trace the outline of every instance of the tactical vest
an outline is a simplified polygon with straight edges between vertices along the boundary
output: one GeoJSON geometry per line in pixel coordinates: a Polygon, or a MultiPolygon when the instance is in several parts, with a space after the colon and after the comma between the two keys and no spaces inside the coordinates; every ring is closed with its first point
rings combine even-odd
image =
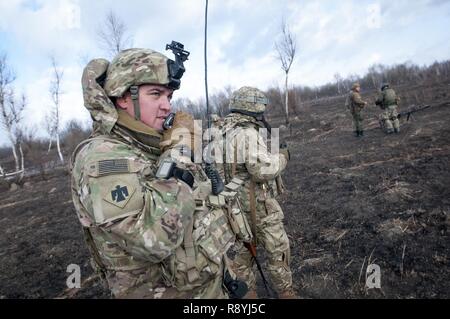
{"type": "MultiPolygon", "coordinates": [[[[220,130],[222,137],[222,141],[224,145],[223,159],[223,163],[216,163],[219,170],[227,181],[235,179],[236,177],[246,179],[246,183],[239,194],[239,198],[242,199],[242,211],[246,212],[244,219],[246,227],[251,233],[251,240],[256,244],[256,223],[257,225],[256,216],[257,202],[265,202],[267,199],[276,197],[279,194],[276,180],[256,183],[251,177],[247,171],[244,164],[237,164],[237,145],[234,145],[234,154],[229,154],[225,151],[228,143],[237,142],[234,134],[238,134],[238,128],[249,128],[259,130],[261,126],[252,118],[245,116],[239,116],[214,123],[216,129],[220,130]],[[232,163],[227,163],[227,157],[230,158],[231,155],[232,163]],[[232,136],[228,136],[228,142],[226,139],[230,131],[232,136]],[[248,219],[251,221],[251,228],[250,226],[248,219]]],[[[282,187],[282,182],[280,177],[280,187],[282,187]]],[[[216,140],[212,143],[218,143],[216,140]]]]}

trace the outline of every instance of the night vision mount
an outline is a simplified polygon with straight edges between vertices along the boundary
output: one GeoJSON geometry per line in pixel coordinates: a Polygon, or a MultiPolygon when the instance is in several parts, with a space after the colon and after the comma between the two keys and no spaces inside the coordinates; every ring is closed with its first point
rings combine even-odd
{"type": "Polygon", "coordinates": [[[174,90],[179,89],[180,85],[180,80],[184,73],[185,69],[183,62],[187,60],[190,53],[184,49],[184,45],[176,41],[172,41],[171,44],[166,44],[166,50],[171,50],[175,56],[175,61],[168,59],[167,63],[170,81],[168,86],[174,90]]]}

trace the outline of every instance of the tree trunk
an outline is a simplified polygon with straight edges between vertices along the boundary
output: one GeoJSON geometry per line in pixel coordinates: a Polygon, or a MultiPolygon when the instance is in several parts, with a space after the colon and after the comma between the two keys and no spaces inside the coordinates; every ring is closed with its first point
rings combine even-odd
{"type": "Polygon", "coordinates": [[[49,145],[48,149],[47,154],[49,154],[51,149],[52,143],[52,138],[50,138],[49,145]]]}
{"type": "Polygon", "coordinates": [[[288,74],[286,71],[285,84],[285,107],[286,123],[288,126],[289,122],[289,115],[288,92],[288,74]]]}
{"type": "Polygon", "coordinates": [[[19,161],[16,150],[15,142],[13,137],[11,131],[7,132],[9,133],[10,143],[11,141],[12,146],[11,146],[15,162],[15,170],[18,171],[19,171],[19,161]]]}
{"type": "Polygon", "coordinates": [[[64,160],[61,152],[59,138],[59,134],[56,134],[57,149],[58,153],[61,163],[64,163],[64,160]]]}
{"type": "Polygon", "coordinates": [[[19,143],[19,150],[21,158],[21,172],[19,180],[20,182],[23,179],[25,170],[24,167],[24,156],[22,148],[21,143],[19,143]]]}

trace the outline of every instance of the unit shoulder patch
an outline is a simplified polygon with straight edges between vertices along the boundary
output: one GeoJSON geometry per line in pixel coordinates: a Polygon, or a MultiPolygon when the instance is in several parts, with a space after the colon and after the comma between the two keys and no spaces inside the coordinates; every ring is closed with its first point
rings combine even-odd
{"type": "Polygon", "coordinates": [[[109,203],[114,205],[120,208],[124,208],[127,204],[135,191],[135,188],[131,184],[119,179],[115,183],[111,184],[111,185],[105,192],[103,199],[109,203]]]}

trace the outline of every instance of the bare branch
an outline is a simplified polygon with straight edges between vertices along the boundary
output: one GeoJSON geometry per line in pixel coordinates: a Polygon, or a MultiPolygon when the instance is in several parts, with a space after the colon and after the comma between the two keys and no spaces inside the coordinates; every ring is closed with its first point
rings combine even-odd
{"type": "Polygon", "coordinates": [[[9,131],[12,126],[14,122],[14,114],[11,114],[11,109],[13,106],[10,102],[14,100],[14,91],[11,84],[15,81],[15,75],[13,71],[9,67],[7,63],[7,58],[6,54],[1,54],[0,57],[0,103],[1,119],[2,125],[5,130],[9,131]]]}
{"type": "MultiPolygon", "coordinates": [[[[0,121],[8,136],[15,161],[15,165],[16,171],[19,171],[19,158],[16,149],[21,151],[22,131],[20,126],[22,119],[22,113],[26,105],[26,99],[24,95],[19,103],[16,103],[14,91],[12,84],[15,79],[14,73],[8,66],[6,54],[0,54],[0,121]]],[[[22,152],[20,160],[22,169],[24,161],[22,152]]]]}
{"type": "Polygon", "coordinates": [[[49,93],[50,93],[53,104],[52,108],[49,112],[46,117],[47,123],[46,127],[48,132],[50,136],[49,147],[49,151],[50,149],[53,138],[55,138],[58,150],[58,154],[61,162],[65,162],[64,161],[60,148],[59,140],[60,130],[60,117],[59,110],[60,106],[61,84],[62,79],[63,75],[63,71],[59,69],[55,57],[51,55],[51,62],[53,70],[53,77],[50,83],[49,93]]]}
{"type": "Polygon", "coordinates": [[[281,27],[282,37],[279,41],[275,43],[275,48],[278,54],[278,58],[281,63],[281,67],[285,73],[285,110],[286,124],[289,125],[289,103],[288,80],[288,75],[291,67],[294,61],[296,53],[296,40],[295,36],[291,33],[287,24],[283,18],[281,27]]]}
{"type": "Polygon", "coordinates": [[[101,48],[110,56],[114,56],[121,51],[128,48],[132,46],[132,39],[131,35],[127,35],[128,29],[124,22],[111,10],[106,16],[102,27],[98,29],[97,36],[99,40],[101,48]]]}
{"type": "Polygon", "coordinates": [[[288,73],[294,61],[296,53],[296,39],[289,29],[287,24],[283,19],[281,27],[282,33],[282,37],[275,45],[276,50],[278,55],[278,59],[281,61],[282,68],[285,73],[288,73]]]}

